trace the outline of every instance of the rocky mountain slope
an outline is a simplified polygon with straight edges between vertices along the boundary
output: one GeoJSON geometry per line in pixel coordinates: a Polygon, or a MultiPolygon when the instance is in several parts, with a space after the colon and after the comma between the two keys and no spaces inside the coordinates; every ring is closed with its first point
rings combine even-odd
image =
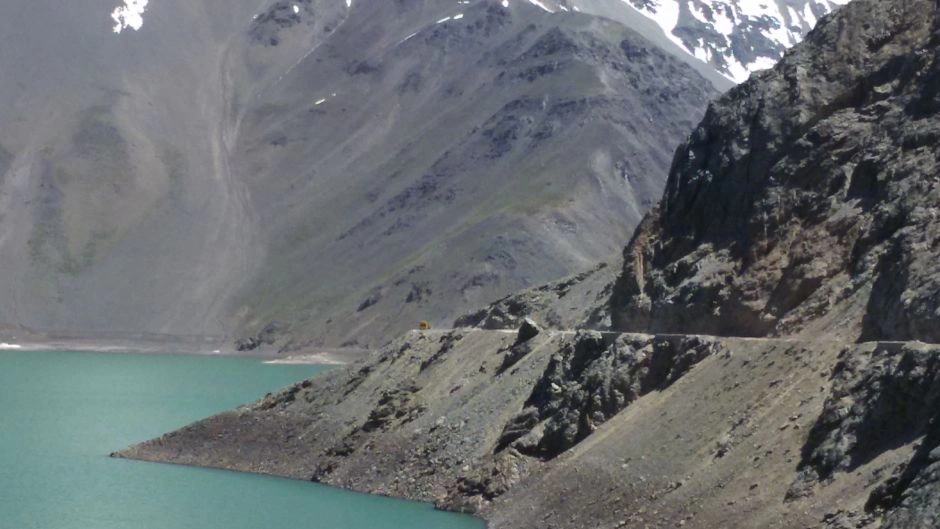
{"type": "Polygon", "coordinates": [[[279,321],[291,327],[294,341],[371,344],[385,341],[427,318],[436,326],[447,325],[455,316],[509,292],[570,274],[614,253],[659,193],[661,175],[684,128],[715,93],[691,68],[615,22],[576,13],[551,14],[528,3],[485,2],[466,5],[431,3],[422,12],[412,4],[356,7],[325,44],[311,52],[242,120],[236,165],[250,168],[249,187],[268,257],[240,298],[248,329],[279,321]]]}
{"type": "Polygon", "coordinates": [[[452,328],[470,327],[494,330],[516,330],[526,318],[533,318],[546,327],[558,330],[586,327],[594,329],[610,329],[609,299],[620,269],[605,263],[600,263],[589,270],[563,278],[557,281],[508,295],[477,311],[459,317],[453,322],[452,328]]]}
{"type": "MultiPolygon", "coordinates": [[[[534,330],[524,321],[519,332],[465,328],[442,332],[411,332],[356,365],[308,381],[117,454],[121,456],[283,475],[367,491],[435,501],[442,507],[482,514],[492,527],[889,528],[919,529],[940,524],[940,347],[925,319],[940,310],[935,288],[938,204],[934,139],[940,110],[940,6],[930,0],[857,0],[826,21],[774,69],[737,88],[716,102],[676,159],[662,205],[645,219],[624,254],[626,264],[611,294],[612,325],[637,332],[534,330]]],[[[487,327],[509,326],[528,313],[566,320],[574,313],[559,311],[570,294],[582,300],[605,282],[603,268],[510,297],[460,321],[487,327]]]]}
{"type": "Polygon", "coordinates": [[[545,331],[521,343],[515,333],[465,329],[447,332],[409,333],[365,362],[306,381],[238,410],[227,412],[116,454],[121,457],[215,467],[292,477],[370,492],[437,502],[439,507],[477,513],[493,527],[634,527],[929,528],[938,521],[935,457],[938,441],[932,420],[940,408],[936,345],[890,343],[846,344],[839,342],[545,331]]]}
{"type": "Polygon", "coordinates": [[[257,260],[244,219],[250,216],[244,191],[224,162],[231,126],[221,73],[229,68],[227,28],[251,17],[253,2],[159,2],[148,15],[147,26],[129,38],[112,33],[111,2],[92,0],[81,2],[8,2],[0,26],[0,73],[0,232],[0,321],[14,325],[103,333],[111,330],[165,332],[176,334],[222,334],[216,316],[225,291],[233,290],[257,260]]]}
{"type": "Polygon", "coordinates": [[[935,4],[931,2],[860,2],[841,17],[824,20],[805,46],[798,47],[773,69],[757,76],[714,104],[689,140],[678,151],[661,206],[647,217],[626,249],[624,270],[615,292],[612,309],[616,328],[672,332],[749,335],[754,336],[828,333],[845,338],[940,341],[936,326],[940,293],[937,242],[940,236],[936,141],[940,130],[938,121],[935,4]]]}
{"type": "Polygon", "coordinates": [[[15,2],[2,24],[0,100],[0,247],[0,323],[46,331],[93,336],[176,335],[294,347],[313,342],[331,345],[381,343],[425,318],[439,325],[508,293],[572,274],[616,253],[661,191],[673,151],[717,92],[672,43],[668,52],[620,23],[584,13],[551,13],[529,2],[415,0],[373,3],[318,0],[229,2],[168,0],[134,4],[112,21],[113,4],[103,0],[61,1],[15,2]],[[115,34],[113,23],[133,23],[115,34]]]}

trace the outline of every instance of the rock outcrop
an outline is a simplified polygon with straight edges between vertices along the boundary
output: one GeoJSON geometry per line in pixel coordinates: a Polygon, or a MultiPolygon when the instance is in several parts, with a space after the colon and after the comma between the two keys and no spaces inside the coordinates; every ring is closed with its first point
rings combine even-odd
{"type": "Polygon", "coordinates": [[[457,318],[452,325],[456,328],[471,327],[494,330],[518,328],[526,317],[531,317],[547,327],[558,330],[578,328],[605,329],[610,327],[609,300],[619,271],[606,263],[600,263],[589,270],[543,285],[508,295],[475,312],[457,318]]]}
{"type": "Polygon", "coordinates": [[[596,331],[586,331],[579,334],[554,355],[526,401],[523,410],[504,427],[497,446],[497,451],[511,447],[524,454],[550,460],[583,440],[601,425],[641,396],[655,390],[661,390],[677,380],[694,365],[711,354],[718,346],[695,337],[672,340],[663,339],[633,338],[629,336],[605,335],[596,331]]]}
{"type": "Polygon", "coordinates": [[[512,333],[477,330],[412,332],[362,362],[300,383],[233,412],[224,413],[115,455],[125,457],[209,466],[288,476],[371,492],[435,501],[445,508],[481,513],[539,468],[556,460],[643,396],[670,388],[697,364],[710,357],[729,359],[731,345],[703,337],[663,337],[606,333],[543,331],[519,344],[512,333]],[[508,368],[499,368],[508,349],[525,345],[527,353],[508,368]]]}
{"type": "Polygon", "coordinates": [[[712,104],[703,121],[677,153],[661,205],[644,220],[624,254],[626,263],[612,299],[615,329],[758,336],[827,332],[846,338],[940,341],[940,329],[934,324],[940,314],[940,189],[936,176],[938,170],[940,50],[938,46],[937,3],[927,0],[855,1],[827,19],[773,69],[757,75],[712,104]]]}
{"type": "Polygon", "coordinates": [[[799,474],[787,494],[788,499],[813,494],[816,489],[826,487],[836,474],[853,472],[892,451],[913,452],[909,460],[895,466],[871,492],[865,505],[867,517],[884,516],[884,528],[935,527],[940,520],[939,486],[940,436],[940,347],[916,343],[892,343],[845,349],[833,370],[833,387],[821,413],[809,434],[803,449],[799,474]]]}

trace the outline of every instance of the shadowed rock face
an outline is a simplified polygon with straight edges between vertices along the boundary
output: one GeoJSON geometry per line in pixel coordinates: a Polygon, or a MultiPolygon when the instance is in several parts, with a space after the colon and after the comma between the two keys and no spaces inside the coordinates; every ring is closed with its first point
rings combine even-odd
{"type": "Polygon", "coordinates": [[[771,71],[758,75],[714,103],[687,143],[679,147],[661,206],[647,217],[625,251],[625,264],[612,301],[615,328],[757,336],[826,331],[845,338],[940,340],[935,322],[940,310],[940,260],[938,255],[940,196],[936,142],[940,135],[936,81],[940,72],[936,2],[853,2],[838,16],[825,19],[807,39],[771,71]]]}
{"type": "Polygon", "coordinates": [[[568,275],[614,253],[662,189],[672,151],[717,92],[690,66],[616,22],[584,14],[551,14],[529,3],[487,1],[464,5],[438,0],[369,3],[316,0],[292,2],[158,2],[148,7],[141,30],[111,34],[107,2],[84,0],[80,2],[19,2],[2,24],[2,71],[0,113],[4,126],[0,134],[0,321],[15,325],[90,333],[153,333],[223,335],[247,345],[299,347],[309,342],[366,345],[385,340],[425,318],[437,326],[509,292],[568,275]]]}
{"type": "Polygon", "coordinates": [[[833,516],[832,524],[853,522],[860,527],[874,524],[877,515],[883,516],[883,528],[912,528],[934,526],[940,519],[940,506],[937,502],[940,437],[938,431],[940,408],[940,353],[936,347],[918,343],[892,343],[845,349],[833,369],[833,385],[822,412],[809,432],[798,474],[786,495],[788,502],[808,496],[825,487],[842,473],[852,473],[893,451],[903,452],[913,446],[911,458],[894,467],[869,494],[864,509],[851,516],[843,511],[833,516]]]}

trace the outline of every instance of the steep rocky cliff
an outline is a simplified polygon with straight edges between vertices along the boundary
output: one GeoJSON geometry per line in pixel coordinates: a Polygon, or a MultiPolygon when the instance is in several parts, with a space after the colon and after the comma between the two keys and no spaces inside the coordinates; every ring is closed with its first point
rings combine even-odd
{"type": "Polygon", "coordinates": [[[890,2],[853,2],[837,16],[823,20],[815,32],[771,71],[760,74],[714,103],[688,141],[677,151],[662,204],[646,218],[625,251],[625,265],[611,304],[615,326],[619,329],[757,336],[828,333],[846,338],[940,341],[936,320],[940,309],[940,238],[937,142],[940,138],[937,4],[929,0],[890,2]]]}

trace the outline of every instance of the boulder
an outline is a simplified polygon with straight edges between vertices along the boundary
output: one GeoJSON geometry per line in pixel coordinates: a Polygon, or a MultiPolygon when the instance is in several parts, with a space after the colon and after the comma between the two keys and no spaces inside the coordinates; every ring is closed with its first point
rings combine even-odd
{"type": "Polygon", "coordinates": [[[516,344],[521,344],[537,336],[541,331],[541,329],[537,323],[530,318],[527,317],[523,319],[517,335],[516,344]]]}

